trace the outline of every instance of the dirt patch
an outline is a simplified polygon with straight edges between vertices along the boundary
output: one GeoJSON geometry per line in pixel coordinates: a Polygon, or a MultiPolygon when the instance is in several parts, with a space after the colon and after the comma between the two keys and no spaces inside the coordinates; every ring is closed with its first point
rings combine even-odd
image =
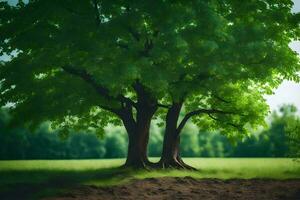
{"type": "Polygon", "coordinates": [[[228,199],[232,200],[236,199],[251,200],[255,199],[266,200],[282,200],[286,199],[291,200],[300,200],[300,180],[276,180],[256,179],[246,180],[236,179],[230,180],[206,179],[196,179],[189,177],[182,178],[151,178],[140,180],[134,180],[126,184],[112,187],[105,187],[85,186],[79,187],[67,193],[60,197],[52,198],[47,200],[74,200],[78,199],[93,200],[101,200],[122,199],[126,200],[153,199],[158,200],[171,199],[194,200],[199,199],[204,200],[208,199],[211,200],[220,199],[224,200],[228,199]]]}

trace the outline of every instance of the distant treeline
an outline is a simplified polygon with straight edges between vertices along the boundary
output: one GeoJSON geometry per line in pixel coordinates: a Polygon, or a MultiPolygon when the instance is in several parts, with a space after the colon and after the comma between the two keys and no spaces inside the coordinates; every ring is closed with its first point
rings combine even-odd
{"type": "MultiPolygon", "coordinates": [[[[49,126],[45,123],[33,133],[22,127],[16,128],[7,128],[8,120],[7,113],[2,111],[0,115],[0,160],[23,159],[73,159],[96,158],[118,158],[125,157],[127,149],[127,138],[124,131],[121,128],[115,127],[108,128],[103,138],[98,138],[94,133],[75,132],[71,132],[70,136],[62,140],[56,132],[50,131],[49,126]]],[[[299,129],[294,129],[290,133],[288,128],[291,122],[298,123],[295,127],[299,127],[299,117],[296,114],[295,107],[287,106],[282,108],[280,113],[275,112],[271,115],[269,127],[259,132],[254,133],[245,139],[234,144],[229,141],[226,137],[216,133],[200,131],[191,123],[185,128],[181,138],[181,154],[185,157],[292,157],[297,157],[300,148],[299,137],[299,129]]],[[[163,129],[153,126],[149,144],[149,156],[157,157],[160,156],[163,138],[163,129]]]]}

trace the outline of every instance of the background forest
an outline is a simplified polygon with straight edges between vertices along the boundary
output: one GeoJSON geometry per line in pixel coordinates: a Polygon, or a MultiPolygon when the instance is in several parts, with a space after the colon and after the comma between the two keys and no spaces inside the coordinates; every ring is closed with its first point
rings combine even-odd
{"type": "MultiPolygon", "coordinates": [[[[106,129],[104,137],[91,132],[83,132],[71,131],[68,137],[61,136],[58,132],[51,131],[49,123],[44,123],[35,131],[31,131],[21,127],[11,129],[9,126],[9,116],[5,110],[1,110],[0,119],[0,160],[28,159],[75,159],[98,158],[121,158],[126,156],[127,150],[127,139],[125,131],[120,127],[110,127],[106,129]]],[[[279,112],[274,111],[267,120],[269,125],[259,131],[254,132],[248,137],[241,139],[234,143],[222,135],[217,132],[211,132],[200,130],[190,122],[183,131],[181,142],[181,154],[185,157],[297,157],[300,149],[298,133],[300,125],[299,116],[295,107],[290,105],[286,105],[281,108],[279,112]]],[[[163,138],[163,127],[161,128],[152,123],[150,142],[148,149],[149,156],[154,157],[160,156],[163,138]]]]}

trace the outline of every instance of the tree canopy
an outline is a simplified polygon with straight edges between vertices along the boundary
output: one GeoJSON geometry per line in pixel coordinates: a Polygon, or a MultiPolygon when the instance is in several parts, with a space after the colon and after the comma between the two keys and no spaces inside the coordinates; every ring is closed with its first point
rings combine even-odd
{"type": "MultiPolygon", "coordinates": [[[[182,105],[186,114],[180,122],[175,118],[176,132],[180,131],[192,116],[197,125],[211,129],[221,129],[224,134],[234,137],[244,135],[249,128],[253,128],[261,124],[268,111],[263,95],[268,94],[285,79],[299,81],[300,64],[297,54],[289,48],[289,43],[299,38],[299,14],[290,12],[293,4],[291,0],[256,0],[242,2],[238,0],[200,0],[184,1],[174,0],[143,1],[131,0],[125,1],[93,0],[89,1],[73,0],[60,1],[56,0],[31,0],[26,4],[21,1],[15,6],[11,6],[4,2],[0,2],[0,32],[1,52],[12,56],[12,60],[4,63],[0,66],[1,94],[0,106],[13,102],[14,123],[26,123],[33,126],[45,120],[53,121],[53,126],[66,130],[70,127],[81,129],[96,129],[100,131],[109,123],[120,123],[120,118],[128,131],[132,129],[132,124],[137,124],[137,130],[144,130],[139,123],[145,121],[142,116],[148,112],[162,118],[166,117],[166,110],[177,106],[179,113],[182,105]],[[156,113],[158,107],[163,108],[156,113]]],[[[170,116],[180,116],[170,112],[170,116]]]]}

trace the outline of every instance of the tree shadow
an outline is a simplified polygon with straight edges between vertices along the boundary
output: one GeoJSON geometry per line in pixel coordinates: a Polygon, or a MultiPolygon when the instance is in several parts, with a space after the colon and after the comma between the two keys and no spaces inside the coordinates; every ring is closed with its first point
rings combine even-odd
{"type": "Polygon", "coordinates": [[[111,185],[119,183],[124,182],[124,180],[130,180],[131,175],[134,171],[129,169],[115,168],[102,168],[104,169],[90,170],[45,170],[34,170],[30,171],[26,170],[22,171],[21,170],[13,171],[15,170],[0,171],[0,199],[12,200],[13,199],[37,199],[46,196],[51,196],[59,194],[64,192],[71,188],[77,187],[86,183],[96,181],[100,183],[104,186],[107,185],[111,185]]]}

